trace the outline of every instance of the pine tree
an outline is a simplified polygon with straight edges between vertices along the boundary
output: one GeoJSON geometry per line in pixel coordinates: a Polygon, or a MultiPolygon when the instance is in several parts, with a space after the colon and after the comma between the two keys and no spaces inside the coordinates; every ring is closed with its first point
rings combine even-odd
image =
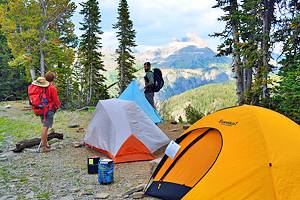
{"type": "Polygon", "coordinates": [[[118,22],[112,26],[115,29],[117,29],[117,36],[119,43],[118,49],[115,51],[118,55],[117,61],[118,65],[118,75],[120,94],[124,91],[130,82],[135,78],[134,74],[136,70],[133,65],[135,64],[135,59],[133,55],[133,48],[136,46],[135,39],[136,32],[133,28],[133,23],[130,17],[129,8],[127,0],[120,0],[118,11],[118,22]]]}
{"type": "Polygon", "coordinates": [[[271,56],[271,48],[273,44],[271,27],[275,25],[275,19],[274,15],[275,1],[269,0],[245,0],[241,1],[233,0],[219,0],[216,6],[224,10],[226,14],[219,19],[226,22],[225,30],[221,33],[217,33],[212,36],[222,37],[224,41],[218,48],[219,52],[219,55],[233,55],[233,67],[237,80],[237,88],[238,104],[244,104],[242,103],[266,105],[269,101],[268,82],[269,84],[269,74],[272,68],[270,64],[271,56]]]}
{"type": "Polygon", "coordinates": [[[85,31],[81,37],[80,45],[79,50],[79,59],[80,63],[83,67],[83,70],[85,82],[84,85],[87,105],[95,105],[99,99],[103,99],[108,98],[108,95],[106,85],[104,84],[105,80],[103,73],[105,71],[104,66],[102,59],[103,56],[100,50],[102,47],[101,41],[101,37],[100,37],[103,33],[100,26],[101,18],[99,7],[97,0],[88,0],[80,5],[84,8],[80,12],[84,17],[82,24],[81,22],[82,27],[79,29],[85,31]]]}
{"type": "Polygon", "coordinates": [[[275,88],[273,92],[272,102],[272,108],[281,113],[289,117],[300,124],[300,3],[294,0],[287,1],[282,1],[280,5],[281,12],[282,14],[279,20],[279,28],[275,34],[276,42],[282,42],[283,44],[282,54],[283,58],[280,62],[282,66],[279,73],[280,79],[279,85],[275,88]]]}
{"type": "Polygon", "coordinates": [[[218,46],[219,56],[228,55],[233,55],[233,70],[235,74],[237,89],[238,104],[240,105],[244,103],[244,89],[243,70],[242,61],[241,63],[240,40],[240,13],[237,0],[218,0],[214,8],[221,8],[226,14],[218,20],[226,22],[226,26],[224,31],[220,33],[216,33],[212,36],[216,37],[220,37],[224,39],[224,42],[218,46]]]}
{"type": "Polygon", "coordinates": [[[242,12],[240,14],[241,22],[240,31],[241,41],[240,45],[242,59],[244,79],[244,103],[249,104],[259,104],[262,91],[262,73],[259,72],[261,68],[262,64],[261,52],[260,47],[262,31],[261,29],[262,25],[261,16],[261,12],[258,6],[261,2],[261,0],[245,0],[241,5],[242,12]]]}

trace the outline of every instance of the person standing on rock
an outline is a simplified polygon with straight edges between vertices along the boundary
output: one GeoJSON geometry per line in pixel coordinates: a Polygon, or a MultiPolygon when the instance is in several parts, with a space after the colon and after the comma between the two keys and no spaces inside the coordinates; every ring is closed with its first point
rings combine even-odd
{"type": "Polygon", "coordinates": [[[145,82],[144,93],[146,98],[151,105],[155,108],[154,99],[154,74],[151,70],[151,63],[149,62],[145,62],[144,65],[144,69],[146,74],[145,74],[144,78],[145,82]]]}
{"type": "Polygon", "coordinates": [[[61,104],[58,97],[57,90],[53,83],[55,78],[55,72],[48,72],[44,77],[40,77],[36,80],[32,82],[32,83],[28,88],[29,100],[33,110],[35,114],[41,117],[42,124],[43,124],[41,136],[42,152],[47,152],[51,150],[51,148],[47,141],[48,133],[48,129],[52,127],[53,123],[54,115],[58,108],[60,108],[61,104]]]}

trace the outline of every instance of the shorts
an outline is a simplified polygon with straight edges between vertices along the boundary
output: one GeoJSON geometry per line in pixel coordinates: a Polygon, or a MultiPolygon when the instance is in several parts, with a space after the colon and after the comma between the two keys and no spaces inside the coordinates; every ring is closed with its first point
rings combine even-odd
{"type": "Polygon", "coordinates": [[[39,116],[41,117],[41,122],[43,123],[43,127],[44,127],[52,128],[53,124],[53,121],[55,112],[53,111],[47,111],[46,115],[46,119],[44,122],[44,115],[39,116]]]}
{"type": "Polygon", "coordinates": [[[152,106],[153,107],[155,107],[154,102],[154,93],[145,93],[145,96],[148,101],[152,106]]]}

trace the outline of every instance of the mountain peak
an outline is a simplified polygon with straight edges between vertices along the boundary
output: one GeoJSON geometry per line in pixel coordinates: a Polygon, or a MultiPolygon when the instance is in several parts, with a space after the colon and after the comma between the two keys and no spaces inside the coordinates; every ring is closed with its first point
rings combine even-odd
{"type": "Polygon", "coordinates": [[[199,48],[204,48],[208,46],[206,42],[200,38],[198,36],[196,33],[187,33],[186,36],[180,39],[173,39],[169,46],[179,46],[181,48],[189,46],[195,46],[199,48]]]}
{"type": "Polygon", "coordinates": [[[206,42],[200,38],[198,36],[196,33],[187,33],[183,38],[179,39],[174,39],[169,43],[165,45],[152,48],[145,51],[141,51],[138,56],[142,61],[147,60],[152,61],[150,62],[158,63],[160,60],[165,59],[180,50],[189,47],[193,47],[201,49],[205,48],[209,48],[206,42]]]}

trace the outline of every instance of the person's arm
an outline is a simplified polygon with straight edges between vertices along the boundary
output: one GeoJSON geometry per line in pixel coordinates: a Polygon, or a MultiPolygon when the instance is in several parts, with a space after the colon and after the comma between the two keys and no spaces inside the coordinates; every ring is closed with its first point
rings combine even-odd
{"type": "Polygon", "coordinates": [[[61,102],[60,104],[59,98],[57,93],[57,89],[54,87],[52,87],[52,96],[55,109],[57,109],[61,107],[61,102]]]}

